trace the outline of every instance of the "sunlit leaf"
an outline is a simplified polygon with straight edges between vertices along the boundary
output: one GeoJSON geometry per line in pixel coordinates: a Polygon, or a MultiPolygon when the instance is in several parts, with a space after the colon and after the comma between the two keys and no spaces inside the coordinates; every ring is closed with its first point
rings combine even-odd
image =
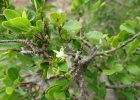
{"type": "Polygon", "coordinates": [[[4,12],[3,12],[7,20],[13,19],[17,17],[20,17],[20,15],[16,12],[13,10],[9,9],[5,9],[4,12]]]}
{"type": "Polygon", "coordinates": [[[63,28],[64,28],[68,30],[77,30],[81,28],[82,28],[82,24],[81,23],[74,20],[70,20],[64,24],[63,28]]]}
{"type": "Polygon", "coordinates": [[[120,25],[120,30],[124,30],[128,32],[129,33],[130,33],[134,34],[135,32],[133,27],[126,23],[124,23],[120,25]]]}
{"type": "Polygon", "coordinates": [[[97,31],[91,31],[87,33],[86,32],[85,37],[88,39],[97,39],[98,40],[102,38],[103,36],[103,34],[101,32],[97,31]]]}
{"type": "Polygon", "coordinates": [[[138,66],[134,65],[128,65],[127,67],[126,65],[126,70],[135,75],[140,75],[140,68],[138,66]]]}
{"type": "Polygon", "coordinates": [[[6,93],[10,95],[11,94],[13,93],[14,89],[13,87],[6,87],[6,93]]]}

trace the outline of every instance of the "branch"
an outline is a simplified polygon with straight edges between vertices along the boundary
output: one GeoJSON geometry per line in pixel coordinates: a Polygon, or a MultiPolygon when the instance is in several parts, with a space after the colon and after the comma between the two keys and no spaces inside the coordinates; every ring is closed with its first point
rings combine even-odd
{"type": "Polygon", "coordinates": [[[84,40],[82,41],[87,47],[92,48],[94,46],[87,41],[84,40]]]}
{"type": "Polygon", "coordinates": [[[87,65],[92,59],[93,58],[94,58],[97,53],[96,54],[97,50],[97,47],[92,47],[90,52],[89,55],[88,55],[84,57],[78,62],[80,66],[87,65]]]}
{"type": "Polygon", "coordinates": [[[26,42],[26,40],[0,40],[0,44],[1,43],[13,42],[22,43],[22,44],[26,42]]]}
{"type": "Polygon", "coordinates": [[[0,16],[4,16],[4,14],[0,14],[0,16]]]}
{"type": "MultiPolygon", "coordinates": [[[[30,50],[26,51],[19,51],[23,54],[34,54],[34,51],[28,51],[30,50]]],[[[42,53],[44,51],[36,51],[36,53],[42,53]]]]}
{"type": "MultiPolygon", "coordinates": [[[[0,43],[4,43],[13,42],[24,44],[28,47],[30,47],[30,49],[31,49],[33,54],[38,54],[36,53],[41,52],[41,49],[34,45],[31,41],[27,39],[25,40],[20,39],[18,40],[0,40],[0,43]]],[[[22,52],[24,53],[23,50],[22,52]]],[[[31,52],[30,51],[30,53],[31,53],[31,52]]]]}
{"type": "Polygon", "coordinates": [[[30,96],[34,99],[32,100],[36,100],[35,96],[32,92],[32,83],[30,83],[29,88],[29,92],[30,96]]]}
{"type": "Polygon", "coordinates": [[[140,35],[140,31],[139,33],[134,35],[133,37],[122,43],[116,48],[114,48],[114,49],[103,52],[98,52],[94,55],[97,56],[107,54],[114,52],[123,47],[135,39],[140,35]]]}
{"type": "Polygon", "coordinates": [[[125,88],[129,88],[140,87],[140,83],[132,83],[134,84],[125,85],[127,84],[123,85],[124,84],[116,85],[106,85],[106,88],[112,88],[110,89],[115,88],[121,88],[121,89],[125,88]]]}

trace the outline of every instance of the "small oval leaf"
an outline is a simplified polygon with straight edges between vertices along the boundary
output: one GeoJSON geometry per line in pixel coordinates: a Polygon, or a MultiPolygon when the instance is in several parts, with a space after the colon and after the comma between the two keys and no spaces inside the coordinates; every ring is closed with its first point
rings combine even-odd
{"type": "Polygon", "coordinates": [[[20,17],[20,15],[16,12],[10,9],[5,9],[4,12],[3,12],[7,20],[13,19],[17,17],[20,17]]]}
{"type": "Polygon", "coordinates": [[[6,87],[6,92],[9,96],[10,95],[13,93],[14,89],[13,87],[6,87]]]}
{"type": "Polygon", "coordinates": [[[97,31],[91,31],[87,33],[86,32],[85,37],[88,39],[97,39],[98,40],[102,38],[103,36],[103,34],[101,32],[97,31]]]}
{"type": "Polygon", "coordinates": [[[64,28],[68,30],[77,30],[81,28],[82,28],[82,24],[81,23],[74,20],[70,20],[64,24],[63,28],[64,28]]]}

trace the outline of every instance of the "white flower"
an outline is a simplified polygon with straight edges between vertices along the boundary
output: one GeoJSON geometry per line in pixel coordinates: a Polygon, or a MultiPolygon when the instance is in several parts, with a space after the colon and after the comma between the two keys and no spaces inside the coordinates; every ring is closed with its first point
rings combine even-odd
{"type": "Polygon", "coordinates": [[[60,51],[52,50],[56,53],[56,57],[64,59],[64,58],[68,56],[69,55],[64,54],[64,50],[63,46],[61,46],[60,51]]]}

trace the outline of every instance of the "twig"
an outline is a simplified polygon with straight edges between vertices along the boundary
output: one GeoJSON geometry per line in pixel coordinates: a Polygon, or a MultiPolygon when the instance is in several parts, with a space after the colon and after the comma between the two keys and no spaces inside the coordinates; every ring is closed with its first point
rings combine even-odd
{"type": "Polygon", "coordinates": [[[133,90],[140,94],[140,91],[135,88],[133,88],[133,90]]]}
{"type": "Polygon", "coordinates": [[[88,63],[94,58],[97,53],[96,54],[97,48],[98,47],[92,47],[90,52],[89,55],[86,56],[82,58],[79,62],[79,66],[81,66],[86,65],[86,67],[88,63]]]}
{"type": "Polygon", "coordinates": [[[4,16],[4,14],[0,14],[0,16],[4,16]]]}
{"type": "Polygon", "coordinates": [[[69,52],[65,52],[65,54],[75,56],[77,54],[69,52]]]}
{"type": "Polygon", "coordinates": [[[92,48],[94,46],[87,41],[84,40],[82,41],[87,47],[92,48]]]}
{"type": "MultiPolygon", "coordinates": [[[[26,51],[19,51],[23,54],[34,54],[34,51],[28,51],[30,50],[26,51]]],[[[36,53],[42,53],[42,51],[36,51],[36,53]]]]}
{"type": "Polygon", "coordinates": [[[30,48],[33,52],[33,54],[38,54],[38,52],[41,52],[41,48],[40,50],[37,46],[33,45],[31,41],[27,39],[26,40],[22,40],[18,39],[20,40],[0,40],[0,43],[12,42],[16,42],[19,43],[24,44],[28,47],[30,47],[30,48]]]}
{"type": "Polygon", "coordinates": [[[104,52],[98,52],[94,55],[97,56],[107,54],[114,52],[118,50],[126,45],[135,39],[140,35],[140,31],[139,33],[134,35],[133,37],[122,43],[116,48],[112,49],[113,50],[108,50],[104,52]]]}
{"type": "Polygon", "coordinates": [[[115,88],[122,88],[120,89],[129,88],[140,87],[140,83],[135,83],[131,84],[127,85],[128,84],[122,85],[124,84],[116,85],[106,85],[107,88],[112,88],[110,89],[115,88]]]}
{"type": "Polygon", "coordinates": [[[35,96],[32,92],[32,83],[30,83],[29,88],[29,93],[33,99],[34,100],[36,100],[35,96]]]}
{"type": "Polygon", "coordinates": [[[3,0],[5,9],[7,8],[6,0],[3,0]]]}
{"type": "Polygon", "coordinates": [[[101,72],[102,72],[102,69],[96,64],[92,65],[98,70],[101,72]]]}

